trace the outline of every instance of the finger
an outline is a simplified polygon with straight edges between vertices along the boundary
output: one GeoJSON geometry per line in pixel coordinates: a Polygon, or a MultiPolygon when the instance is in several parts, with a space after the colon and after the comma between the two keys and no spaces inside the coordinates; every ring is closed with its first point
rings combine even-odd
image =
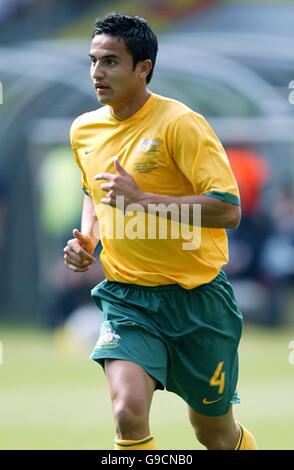
{"type": "Polygon", "coordinates": [[[109,184],[105,183],[101,185],[100,188],[105,191],[108,191],[112,189],[113,187],[112,183],[109,184]]]}
{"type": "Polygon", "coordinates": [[[82,257],[83,256],[78,255],[73,251],[69,249],[68,251],[65,251],[64,255],[64,259],[69,260],[69,262],[73,262],[73,264],[79,264],[81,265],[87,263],[87,264],[91,264],[94,262],[92,261],[91,261],[82,257]]]}
{"type": "Polygon", "coordinates": [[[84,269],[89,268],[91,267],[91,263],[83,264],[85,263],[78,263],[73,260],[70,260],[64,259],[64,264],[67,266],[73,266],[77,269],[84,269]]]}
{"type": "Polygon", "coordinates": [[[74,229],[73,232],[73,236],[76,238],[73,240],[69,240],[68,244],[77,254],[81,254],[82,255],[87,259],[89,259],[95,262],[95,257],[91,255],[88,251],[83,248],[80,243],[75,243],[75,240],[77,240],[83,244],[88,244],[90,239],[91,238],[87,235],[82,234],[78,229],[74,229]]]}
{"type": "Polygon", "coordinates": [[[75,243],[75,240],[71,240],[68,242],[68,246],[78,255],[82,258],[90,261],[94,263],[96,262],[96,258],[90,254],[77,243],[75,243]]]}
{"type": "Polygon", "coordinates": [[[116,204],[115,199],[114,199],[110,197],[104,197],[106,198],[102,198],[101,201],[104,204],[109,205],[113,207],[116,207],[116,204]]]}
{"type": "Polygon", "coordinates": [[[96,175],[95,175],[94,179],[96,180],[100,180],[105,179],[110,181],[114,180],[113,179],[116,175],[109,173],[100,173],[96,175]]]}
{"type": "Polygon", "coordinates": [[[129,176],[129,175],[126,171],[122,166],[119,161],[118,158],[115,158],[114,163],[115,170],[121,175],[124,176],[129,176]]]}
{"type": "Polygon", "coordinates": [[[91,261],[84,258],[77,254],[72,250],[71,250],[69,246],[67,250],[65,250],[64,260],[65,259],[70,262],[72,261],[76,263],[83,264],[87,263],[88,264],[92,263],[91,261]]]}
{"type": "Polygon", "coordinates": [[[71,270],[75,272],[84,272],[89,270],[89,267],[81,268],[77,267],[74,265],[70,264],[66,264],[67,267],[71,270]]]}
{"type": "Polygon", "coordinates": [[[78,229],[74,229],[72,233],[73,233],[74,238],[75,238],[85,243],[86,242],[88,241],[88,237],[81,233],[78,229]]]}
{"type": "Polygon", "coordinates": [[[78,255],[72,250],[65,252],[64,257],[64,259],[70,262],[72,261],[77,263],[81,263],[82,262],[82,258],[78,255]]]}
{"type": "Polygon", "coordinates": [[[114,195],[114,190],[110,190],[105,197],[100,200],[103,202],[111,203],[112,206],[115,206],[116,204],[116,197],[114,195]]]}

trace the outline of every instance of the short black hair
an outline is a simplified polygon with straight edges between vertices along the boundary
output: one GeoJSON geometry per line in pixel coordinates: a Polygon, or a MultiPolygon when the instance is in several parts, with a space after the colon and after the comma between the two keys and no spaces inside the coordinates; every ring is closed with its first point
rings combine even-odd
{"type": "Polygon", "coordinates": [[[111,13],[104,17],[96,19],[95,26],[93,31],[92,38],[100,34],[106,34],[123,39],[127,49],[132,56],[134,69],[138,62],[148,59],[152,61],[153,66],[146,79],[147,85],[150,81],[153,73],[158,49],[158,43],[157,38],[150,26],[145,19],[137,16],[133,16],[111,13]]]}

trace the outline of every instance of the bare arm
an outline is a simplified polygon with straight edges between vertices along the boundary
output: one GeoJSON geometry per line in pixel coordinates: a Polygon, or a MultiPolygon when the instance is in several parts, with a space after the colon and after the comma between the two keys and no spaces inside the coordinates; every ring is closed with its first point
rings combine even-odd
{"type": "Polygon", "coordinates": [[[83,206],[81,227],[81,231],[74,229],[73,234],[74,238],[68,241],[67,245],[64,249],[64,262],[67,267],[73,271],[80,272],[86,272],[96,260],[93,255],[96,247],[99,241],[99,226],[95,211],[91,197],[85,195],[83,206]]]}
{"type": "Polygon", "coordinates": [[[92,198],[86,195],[85,194],[84,199],[81,224],[81,233],[90,237],[94,245],[94,250],[97,245],[100,237],[99,232],[99,223],[96,216],[95,209],[93,203],[92,198]]]}
{"type": "MultiPolygon", "coordinates": [[[[191,225],[197,224],[197,219],[195,219],[193,212],[193,206],[197,205],[201,205],[201,226],[209,228],[235,228],[239,225],[241,214],[240,207],[236,205],[222,201],[212,197],[191,195],[178,197],[161,195],[149,193],[144,193],[141,203],[145,210],[155,213],[155,205],[164,204],[165,206],[174,205],[175,209],[175,217],[181,217],[183,208],[188,207],[189,223],[191,225]]],[[[170,216],[168,212],[168,218],[173,218],[173,210],[170,216]]]]}

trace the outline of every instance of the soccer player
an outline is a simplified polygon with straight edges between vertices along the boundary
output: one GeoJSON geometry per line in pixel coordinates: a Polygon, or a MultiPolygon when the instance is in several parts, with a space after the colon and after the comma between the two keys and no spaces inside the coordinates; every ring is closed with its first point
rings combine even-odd
{"type": "Polygon", "coordinates": [[[73,231],[74,238],[65,246],[65,265],[74,271],[86,272],[95,261],[94,250],[100,239],[103,249],[100,256],[106,279],[92,290],[92,296],[103,313],[100,335],[91,357],[104,367],[110,390],[116,427],[115,450],[142,450],[157,449],[149,428],[149,411],[155,389],[164,389],[176,393],[187,403],[190,420],[198,439],[207,449],[240,450],[257,448],[253,436],[233,418],[232,404],[239,402],[236,391],[238,368],[237,350],[242,328],[242,318],[231,287],[222,268],[228,261],[226,228],[237,228],[240,218],[240,208],[238,188],[223,147],[204,118],[180,102],[152,93],[147,86],[151,79],[158,49],[157,38],[145,20],[135,16],[112,14],[96,21],[90,48],[90,74],[98,100],[103,106],[97,110],[83,114],[74,121],[71,130],[72,147],[82,174],[82,182],[85,193],[81,229],[73,231]],[[160,232],[158,225],[162,220],[166,222],[165,231],[160,232]],[[201,241],[195,242],[194,232],[201,232],[201,241]],[[201,206],[201,228],[196,212],[201,206]],[[193,229],[188,238],[183,228],[193,229]]]}

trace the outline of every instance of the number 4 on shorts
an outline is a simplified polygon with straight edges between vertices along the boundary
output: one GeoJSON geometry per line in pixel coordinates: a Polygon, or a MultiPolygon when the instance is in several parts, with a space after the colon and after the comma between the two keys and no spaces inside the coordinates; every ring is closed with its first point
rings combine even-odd
{"type": "Polygon", "coordinates": [[[218,386],[218,394],[222,394],[224,392],[225,380],[225,373],[226,372],[222,371],[224,363],[224,361],[220,361],[222,362],[219,362],[215,371],[212,377],[211,376],[210,385],[213,386],[218,386]]]}

